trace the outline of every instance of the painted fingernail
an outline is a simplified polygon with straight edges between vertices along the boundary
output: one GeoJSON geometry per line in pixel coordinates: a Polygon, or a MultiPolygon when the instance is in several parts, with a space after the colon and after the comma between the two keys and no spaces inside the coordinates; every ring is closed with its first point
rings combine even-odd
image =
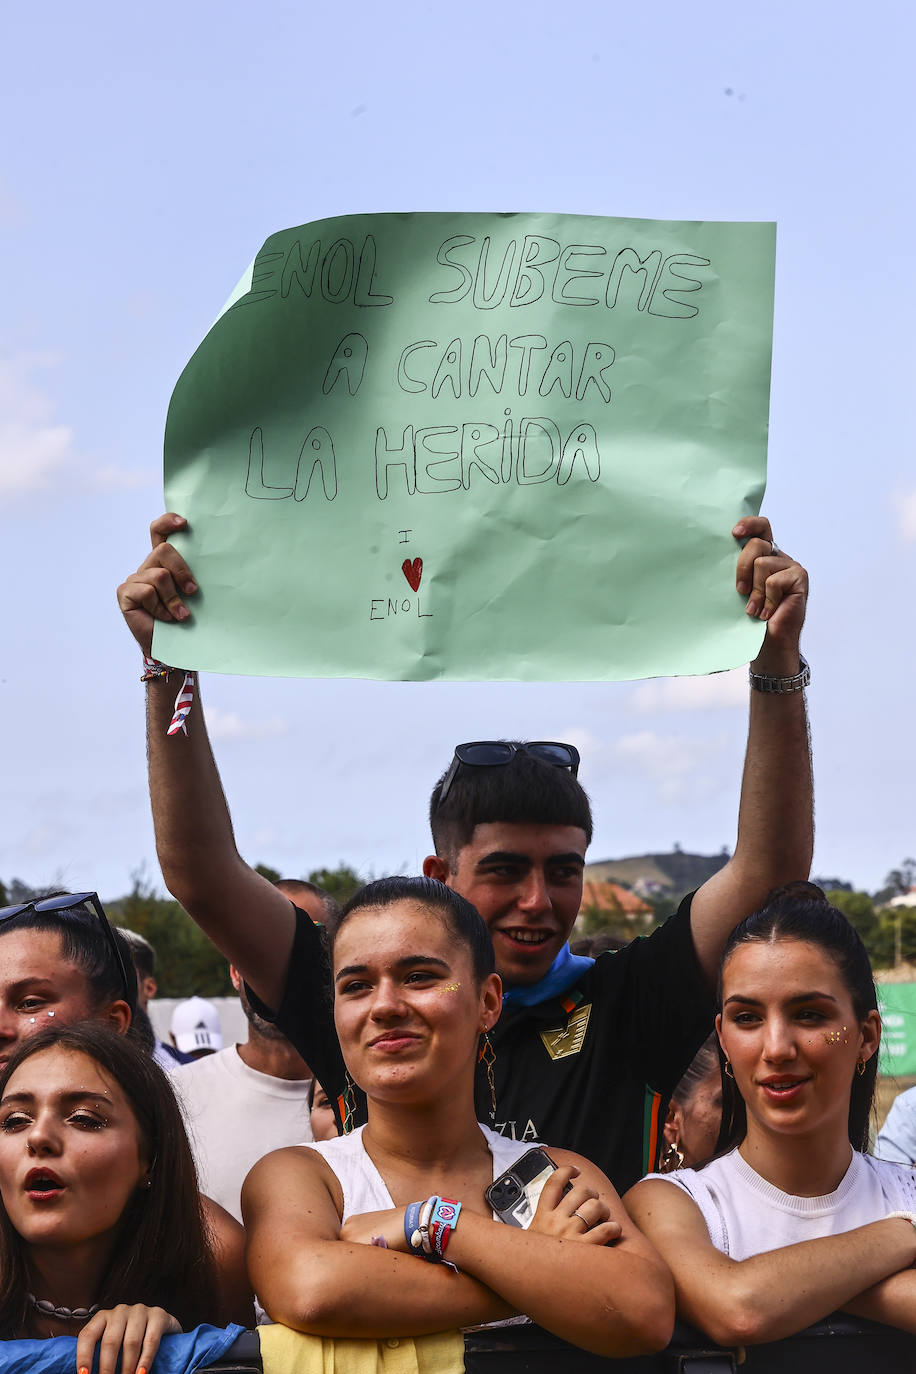
{"type": "Polygon", "coordinates": [[[136,1374],[147,1374],[147,1369],[143,1366],[138,1366],[136,1374]]]}
{"type": "Polygon", "coordinates": [[[738,595],[747,595],[750,589],[749,584],[743,580],[736,583],[738,595]]]}
{"type": "Polygon", "coordinates": [[[79,1368],[78,1374],[90,1374],[89,1368],[84,1366],[79,1368]]]}
{"type": "Polygon", "coordinates": [[[189,611],[183,605],[179,605],[174,612],[176,620],[186,620],[189,616],[189,611]]]}

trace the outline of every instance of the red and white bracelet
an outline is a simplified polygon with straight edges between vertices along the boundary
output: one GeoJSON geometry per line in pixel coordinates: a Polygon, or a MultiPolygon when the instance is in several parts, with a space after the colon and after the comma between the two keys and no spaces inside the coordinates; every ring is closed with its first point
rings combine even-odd
{"type": "Polygon", "coordinates": [[[141,677],[142,683],[163,678],[168,680],[172,672],[182,672],[183,680],[175,701],[173,713],[166,735],[171,736],[179,732],[187,736],[187,718],[193,703],[195,675],[189,671],[177,669],[161,662],[144,653],[143,657],[144,671],[141,677]]]}

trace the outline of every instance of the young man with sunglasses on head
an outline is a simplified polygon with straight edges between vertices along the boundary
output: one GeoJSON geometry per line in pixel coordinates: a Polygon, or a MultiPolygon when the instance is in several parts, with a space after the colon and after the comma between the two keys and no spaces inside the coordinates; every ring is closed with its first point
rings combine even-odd
{"type": "MultiPolygon", "coordinates": [[[[578,753],[561,742],[482,741],[460,746],[432,795],[431,818],[435,849],[423,871],[453,887],[477,907],[491,932],[505,991],[504,1009],[478,1064],[477,1115],[508,1135],[556,1140],[596,1161],[622,1191],[654,1165],[668,1096],[712,1026],[714,977],[730,929],[760,905],[772,887],[808,875],[813,841],[811,772],[804,698],[809,673],[798,649],[808,589],[805,570],[776,547],[767,520],[748,517],[732,533],[746,542],[739,556],[736,583],[751,615],[767,623],[766,641],[751,668],[750,723],[735,854],[657,933],[595,961],[572,957],[566,941],[578,912],[592,820],[587,797],[576,779],[578,753]]],[[[363,1096],[347,1081],[329,1010],[327,957],[321,931],[240,858],[201,713],[196,705],[186,738],[174,739],[175,686],[150,659],[147,663],[150,786],[160,864],[169,889],[244,976],[261,1012],[269,1011],[312,1068],[347,1127],[365,1118],[363,1096]]],[[[187,620],[186,598],[197,590],[191,571],[167,537],[186,526],[181,516],[164,515],[152,524],[153,552],[118,591],[122,612],[146,656],[150,654],[154,620],[187,620]]]]}

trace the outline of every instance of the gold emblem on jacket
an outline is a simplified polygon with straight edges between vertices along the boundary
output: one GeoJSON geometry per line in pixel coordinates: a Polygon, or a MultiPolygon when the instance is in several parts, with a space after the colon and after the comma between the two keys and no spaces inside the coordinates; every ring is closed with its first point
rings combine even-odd
{"type": "Polygon", "coordinates": [[[564,1028],[540,1031],[540,1036],[552,1060],[558,1060],[578,1054],[584,1042],[591,1011],[591,1004],[585,1004],[573,1012],[564,1028]]]}

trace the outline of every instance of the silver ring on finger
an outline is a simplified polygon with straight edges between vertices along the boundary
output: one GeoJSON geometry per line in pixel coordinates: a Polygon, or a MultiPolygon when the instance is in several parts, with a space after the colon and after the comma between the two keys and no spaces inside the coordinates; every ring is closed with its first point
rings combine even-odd
{"type": "Polygon", "coordinates": [[[779,556],[783,554],[783,552],[776,543],[775,541],[771,540],[771,557],[779,556]]]}
{"type": "Polygon", "coordinates": [[[586,1227],[586,1229],[589,1229],[589,1224],[587,1221],[578,1210],[574,1210],[572,1214],[580,1219],[586,1227]]]}

